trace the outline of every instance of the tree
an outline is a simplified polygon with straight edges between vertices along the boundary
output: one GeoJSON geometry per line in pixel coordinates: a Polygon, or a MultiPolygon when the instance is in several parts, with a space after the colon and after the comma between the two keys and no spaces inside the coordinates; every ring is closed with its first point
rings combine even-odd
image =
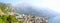
{"type": "Polygon", "coordinates": [[[11,15],[8,13],[12,11],[10,7],[11,6],[5,3],[1,3],[0,1],[0,23],[11,23],[18,22],[18,18],[17,20],[13,15],[11,15]],[[2,13],[4,14],[1,14],[2,13]],[[2,15],[2,16],[1,17],[1,15],[2,15]]]}
{"type": "Polygon", "coordinates": [[[8,17],[8,21],[11,23],[15,22],[19,22],[18,21],[14,16],[10,15],[8,17]]]}

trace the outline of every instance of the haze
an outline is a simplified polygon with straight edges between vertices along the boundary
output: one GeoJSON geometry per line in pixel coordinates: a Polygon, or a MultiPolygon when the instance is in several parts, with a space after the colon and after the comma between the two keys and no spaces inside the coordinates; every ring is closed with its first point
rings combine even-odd
{"type": "Polygon", "coordinates": [[[49,19],[49,23],[54,23],[54,22],[58,23],[59,22],[60,12],[60,0],[0,0],[0,2],[10,3],[14,6],[16,6],[20,4],[22,4],[23,8],[25,6],[33,6],[31,7],[39,11],[41,10],[45,11],[43,13],[48,15],[49,19]],[[47,9],[48,12],[46,12],[47,9]]]}

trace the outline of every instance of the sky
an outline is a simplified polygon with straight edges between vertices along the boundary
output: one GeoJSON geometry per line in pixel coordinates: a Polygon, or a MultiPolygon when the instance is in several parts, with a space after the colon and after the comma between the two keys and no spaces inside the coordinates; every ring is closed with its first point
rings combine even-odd
{"type": "Polygon", "coordinates": [[[57,12],[60,13],[60,0],[49,0],[48,3],[48,8],[52,9],[52,10],[57,12]]]}
{"type": "Polygon", "coordinates": [[[0,2],[10,3],[14,5],[21,3],[27,3],[31,5],[32,6],[42,7],[46,8],[46,7],[56,12],[60,13],[60,0],[0,0],[0,2]]]}
{"type": "Polygon", "coordinates": [[[14,5],[15,4],[21,3],[24,2],[28,3],[32,5],[37,6],[47,7],[47,0],[0,0],[0,2],[10,3],[14,5]]]}
{"type": "Polygon", "coordinates": [[[0,0],[0,2],[8,3],[15,4],[18,2],[21,2],[23,0],[0,0]]]}

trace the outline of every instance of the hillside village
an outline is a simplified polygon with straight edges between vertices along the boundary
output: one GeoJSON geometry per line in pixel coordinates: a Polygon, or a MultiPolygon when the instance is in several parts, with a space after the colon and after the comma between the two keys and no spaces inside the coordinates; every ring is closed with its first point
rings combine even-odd
{"type": "Polygon", "coordinates": [[[48,20],[42,17],[36,16],[34,16],[22,14],[17,13],[14,11],[13,10],[13,9],[9,7],[11,6],[6,6],[8,5],[4,3],[0,3],[0,21],[1,19],[0,23],[48,23],[48,20]],[[1,5],[2,5],[2,6],[1,7],[1,5]],[[4,7],[3,8],[3,6],[4,6],[4,7]]]}
{"type": "Polygon", "coordinates": [[[22,21],[22,23],[48,23],[48,20],[42,17],[36,16],[24,15],[25,14],[19,15],[21,14],[15,14],[15,17],[20,21],[22,21]]]}

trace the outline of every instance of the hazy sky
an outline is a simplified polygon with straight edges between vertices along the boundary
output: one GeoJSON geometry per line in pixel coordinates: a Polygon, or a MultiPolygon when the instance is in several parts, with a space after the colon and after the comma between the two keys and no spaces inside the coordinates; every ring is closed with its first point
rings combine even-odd
{"type": "Polygon", "coordinates": [[[2,2],[14,4],[23,0],[0,0],[0,2],[2,2]]]}
{"type": "Polygon", "coordinates": [[[46,7],[50,9],[59,13],[60,13],[60,0],[0,0],[0,2],[10,3],[14,5],[16,4],[23,3],[27,3],[31,5],[32,6],[42,7],[46,8],[46,7]]]}
{"type": "Polygon", "coordinates": [[[49,0],[48,3],[48,8],[49,8],[59,13],[60,13],[60,0],[49,0]]]}

